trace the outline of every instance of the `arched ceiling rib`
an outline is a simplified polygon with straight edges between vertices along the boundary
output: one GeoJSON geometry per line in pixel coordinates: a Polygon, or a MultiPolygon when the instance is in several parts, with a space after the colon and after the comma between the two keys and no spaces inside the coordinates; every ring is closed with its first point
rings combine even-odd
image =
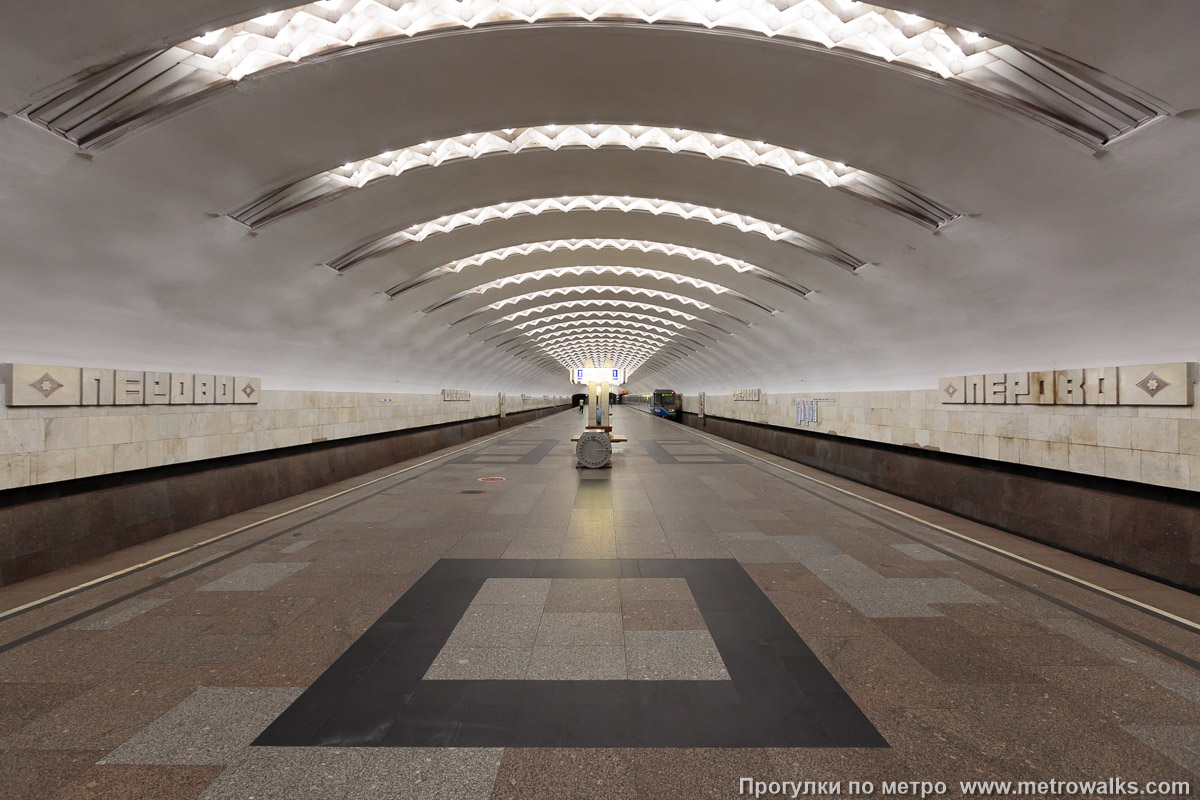
{"type": "Polygon", "coordinates": [[[528,347],[546,347],[583,341],[589,341],[599,338],[616,341],[639,343],[653,349],[671,343],[690,352],[696,352],[697,348],[687,345],[682,341],[669,336],[663,336],[643,331],[639,332],[630,332],[622,329],[582,328],[577,331],[569,332],[560,332],[553,335],[519,343],[506,348],[506,352],[528,347]]]}
{"type": "Polygon", "coordinates": [[[643,356],[648,358],[651,354],[661,351],[668,352],[679,352],[689,356],[697,351],[693,348],[668,342],[642,339],[633,337],[599,333],[590,338],[580,338],[540,342],[522,341],[501,350],[507,357],[518,356],[534,351],[543,352],[562,352],[559,348],[566,348],[566,352],[593,345],[597,340],[613,346],[635,345],[645,350],[643,356]]]}
{"type": "Polygon", "coordinates": [[[593,275],[638,278],[689,286],[693,288],[737,299],[768,313],[775,313],[775,309],[726,286],[683,274],[643,268],[617,265],[591,265],[554,268],[521,273],[502,278],[459,292],[423,309],[423,313],[431,313],[472,296],[531,281],[537,282],[572,276],[580,277],[593,275]]]}
{"type": "Polygon", "coordinates": [[[534,348],[541,349],[545,346],[562,342],[576,340],[581,336],[594,335],[617,336],[629,341],[655,343],[660,350],[668,343],[681,345],[691,353],[717,343],[716,339],[693,328],[669,328],[633,320],[622,319],[620,313],[614,313],[610,316],[602,316],[598,319],[551,323],[522,330],[511,329],[484,340],[507,353],[520,356],[534,348]]]}
{"type": "Polygon", "coordinates": [[[755,167],[772,169],[846,192],[936,230],[962,216],[919,191],[894,180],[821,157],[772,144],[715,133],[672,128],[590,123],[513,128],[481,133],[469,133],[445,139],[404,146],[326,170],[274,190],[229,215],[253,229],[360,188],[376,180],[399,176],[410,170],[490,156],[542,149],[554,151],[567,148],[607,148],[646,149],[732,161],[755,167]]]}
{"type": "Polygon", "coordinates": [[[509,343],[526,337],[539,341],[556,336],[563,333],[601,331],[621,331],[629,333],[645,332],[646,337],[660,339],[676,337],[702,347],[716,340],[710,339],[706,342],[702,342],[679,329],[674,329],[642,322],[609,318],[597,320],[561,323],[546,325],[522,331],[512,332],[496,337],[503,340],[498,342],[496,346],[502,347],[509,343]]]}
{"type": "Polygon", "coordinates": [[[1025,115],[1098,148],[1169,112],[1162,103],[1065,56],[1007,44],[978,33],[911,14],[853,0],[796,0],[774,4],[765,0],[680,0],[665,6],[654,0],[618,0],[609,3],[500,0],[417,0],[395,4],[370,0],[320,0],[223,27],[82,77],[63,92],[28,106],[25,115],[83,147],[103,147],[140,127],[178,111],[259,71],[278,71],[296,63],[316,61],[357,48],[395,46],[415,37],[470,31],[485,35],[493,26],[613,24],[712,29],[765,38],[919,74],[1025,115]]]}
{"type": "Polygon", "coordinates": [[[331,260],[328,265],[337,272],[343,272],[363,262],[395,251],[408,245],[469,226],[478,226],[523,216],[560,213],[601,212],[640,213],[670,216],[734,228],[743,233],[760,235],[774,242],[784,242],[821,257],[849,271],[857,269],[866,263],[833,244],[777,224],[743,214],[686,202],[638,197],[593,195],[530,199],[501,203],[462,211],[412,225],[399,231],[378,237],[331,260]]]}
{"type": "Polygon", "coordinates": [[[512,305],[545,299],[580,294],[599,295],[624,295],[648,299],[652,301],[669,301],[700,311],[713,313],[726,320],[748,326],[750,322],[714,304],[703,301],[689,295],[635,286],[608,284],[590,284],[586,285],[558,286],[503,298],[486,305],[449,323],[454,326],[512,305]]]}
{"type": "Polygon", "coordinates": [[[808,294],[810,290],[788,278],[744,261],[705,250],[667,243],[625,239],[561,239],[521,244],[484,252],[429,270],[385,291],[388,296],[395,297],[449,274],[461,273],[465,269],[482,266],[495,261],[502,261],[510,257],[525,256],[536,253],[552,253],[562,250],[577,252],[584,250],[604,251],[611,250],[621,253],[659,253],[669,256],[681,256],[694,261],[705,261],[759,277],[801,295],[808,294]]]}
{"type": "Polygon", "coordinates": [[[645,329],[680,335],[694,342],[708,344],[715,343],[720,330],[714,328],[712,332],[705,330],[698,324],[687,324],[652,314],[598,308],[593,310],[549,314],[505,327],[506,321],[502,319],[471,332],[472,336],[481,334],[483,343],[497,342],[501,345],[523,335],[534,336],[542,332],[602,324],[615,327],[622,326],[628,329],[645,329]]]}
{"type": "Polygon", "coordinates": [[[545,353],[569,369],[584,365],[584,360],[588,358],[595,360],[613,359],[616,367],[634,370],[653,358],[672,361],[687,358],[691,353],[671,343],[663,346],[646,344],[636,340],[596,336],[565,343],[540,346],[537,350],[545,353]]]}
{"type": "MultiPolygon", "coordinates": [[[[484,341],[509,353],[520,355],[536,348],[549,352],[565,364],[581,361],[582,357],[570,356],[572,349],[579,350],[581,341],[593,347],[600,338],[623,348],[612,350],[630,356],[632,346],[637,352],[637,359],[624,364],[631,367],[639,365],[660,349],[680,355],[692,354],[715,343],[722,332],[717,327],[710,327],[711,333],[698,333],[701,321],[697,316],[685,324],[690,327],[671,329],[624,318],[636,313],[612,310],[620,300],[599,299],[594,301],[593,319],[551,323],[548,331],[542,327],[530,326],[526,329],[512,329],[511,320],[502,318],[471,333],[486,334],[502,326],[498,340],[489,338],[484,341]]],[[[554,293],[620,294],[626,291],[641,293],[640,287],[583,285],[556,287],[554,293]]],[[[695,300],[676,294],[656,292],[662,299],[683,304],[693,303],[692,308],[737,322],[746,322],[719,308],[706,304],[695,305],[695,300]]],[[[496,312],[495,304],[489,304],[454,322],[452,326],[483,315],[496,312]]],[[[509,303],[517,304],[542,300],[541,292],[506,298],[509,303]]],[[[542,315],[530,321],[536,323],[546,316],[545,309],[536,306],[531,310],[542,315]]]]}
{"type": "Polygon", "coordinates": [[[651,340],[641,336],[617,333],[581,333],[568,335],[553,340],[524,342],[509,349],[505,352],[521,352],[534,348],[552,352],[565,352],[577,347],[599,343],[618,345],[647,356],[660,351],[669,352],[673,351],[685,355],[697,352],[696,348],[691,347],[679,341],[663,340],[651,340]]]}
{"type": "Polygon", "coordinates": [[[670,307],[630,300],[603,298],[587,298],[589,299],[563,301],[530,307],[505,315],[494,321],[472,331],[472,335],[497,325],[549,311],[559,311],[563,309],[578,309],[583,308],[592,309],[592,313],[607,313],[613,309],[630,309],[630,313],[650,312],[668,315],[694,323],[708,326],[723,333],[731,332],[696,315],[670,307]]]}
{"type": "Polygon", "coordinates": [[[617,311],[584,311],[548,315],[505,328],[500,329],[501,332],[485,338],[485,343],[514,333],[535,334],[542,331],[566,328],[603,321],[613,324],[621,321],[630,327],[642,327],[664,331],[692,331],[710,338],[707,334],[701,334],[691,326],[658,316],[617,311]]]}

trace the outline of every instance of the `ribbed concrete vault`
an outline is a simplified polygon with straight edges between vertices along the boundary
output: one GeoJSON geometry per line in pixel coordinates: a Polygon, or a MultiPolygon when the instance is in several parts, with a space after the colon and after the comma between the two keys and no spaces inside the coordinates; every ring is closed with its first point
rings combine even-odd
{"type": "Polygon", "coordinates": [[[595,315],[554,319],[609,326],[597,334],[647,357],[631,388],[813,390],[927,386],[939,375],[1129,362],[1188,360],[1196,343],[1194,257],[1200,237],[1194,211],[1200,176],[1193,108],[1200,105],[1200,66],[1192,56],[1200,9],[1181,0],[1132,16],[1124,3],[1074,0],[1047,14],[1040,3],[904,2],[892,6],[1043,54],[1060,54],[1161,105],[1163,118],[1097,150],[1036,120],[933,78],[866,59],[728,31],[610,22],[513,25],[426,36],[252,75],[206,101],[86,153],[22,117],[21,111],[80,73],[287,6],[231,0],[122,4],[84,21],[66,5],[6,11],[0,74],[0,183],[22,191],[0,201],[5,308],[0,331],[8,359],[261,374],[271,387],[420,391],[448,386],[520,392],[563,391],[562,365],[537,342],[555,341],[554,357],[570,363],[570,329],[511,328],[525,321],[587,309],[595,315]],[[651,147],[538,148],[449,161],[370,182],[252,230],[229,216],[283,186],[401,147],[486,131],[594,123],[703,131],[813,154],[895,181],[962,215],[935,231],[866,197],[766,167],[651,147]],[[694,215],[605,208],[518,214],[423,237],[338,271],[328,266],[355,249],[412,226],[499,204],[558,197],[641,198],[764,222],[785,236],[694,215]],[[498,249],[585,239],[662,243],[721,256],[728,264],[651,248],[533,249],[453,270],[455,262],[498,249]],[[562,267],[635,267],[620,274],[577,274],[562,267]],[[607,286],[601,292],[526,295],[607,286]],[[494,281],[501,286],[444,302],[494,281]],[[588,298],[593,305],[541,307],[588,298]],[[646,294],[668,292],[706,305],[646,294]],[[539,271],[538,280],[503,281],[539,271]]]}

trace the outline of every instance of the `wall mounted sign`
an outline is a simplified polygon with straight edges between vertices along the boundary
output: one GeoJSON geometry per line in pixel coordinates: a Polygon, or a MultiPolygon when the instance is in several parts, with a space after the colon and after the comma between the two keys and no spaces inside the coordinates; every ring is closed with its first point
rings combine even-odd
{"type": "Polygon", "coordinates": [[[797,398],[796,403],[796,421],[798,425],[807,425],[819,423],[819,408],[818,404],[821,402],[833,402],[836,398],[797,398]]]}
{"type": "Polygon", "coordinates": [[[988,374],[939,379],[939,391],[941,403],[980,404],[1191,406],[1194,401],[1195,366],[1189,362],[1033,372],[988,374]]]}
{"type": "Polygon", "coordinates": [[[83,406],[227,404],[256,404],[261,393],[261,380],[256,378],[72,367],[52,365],[0,364],[0,379],[5,383],[5,401],[8,406],[83,406]]]}
{"type": "Polygon", "coordinates": [[[624,384],[627,379],[627,370],[622,368],[590,367],[579,367],[570,371],[572,383],[582,384],[594,382],[599,383],[624,384]]]}
{"type": "Polygon", "coordinates": [[[442,388],[442,397],[443,401],[471,401],[471,393],[469,390],[455,389],[450,389],[442,388]]]}
{"type": "Polygon", "coordinates": [[[761,398],[761,389],[737,389],[732,392],[733,401],[751,401],[758,402],[761,398]]]}

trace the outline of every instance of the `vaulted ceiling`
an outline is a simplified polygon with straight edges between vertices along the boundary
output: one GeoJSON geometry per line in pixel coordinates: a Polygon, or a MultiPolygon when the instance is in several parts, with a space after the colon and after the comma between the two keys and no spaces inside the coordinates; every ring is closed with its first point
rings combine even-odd
{"type": "Polygon", "coordinates": [[[758,386],[770,391],[915,388],[946,374],[1194,359],[1200,351],[1200,175],[1198,3],[1164,0],[1133,11],[1120,0],[913,0],[881,6],[842,0],[573,0],[324,0],[306,5],[229,0],[115,0],[100,7],[77,0],[22,1],[0,31],[0,354],[0,359],[263,375],[267,387],[422,392],[443,387],[561,393],[567,366],[606,356],[635,371],[630,386],[710,390],[758,386]]]}

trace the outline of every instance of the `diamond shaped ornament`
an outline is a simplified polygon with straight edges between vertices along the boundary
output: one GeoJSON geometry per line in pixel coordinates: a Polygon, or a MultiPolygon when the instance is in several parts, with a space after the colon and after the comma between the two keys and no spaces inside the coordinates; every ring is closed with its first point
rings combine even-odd
{"type": "Polygon", "coordinates": [[[63,384],[52,377],[49,373],[45,373],[44,375],[30,384],[29,385],[45,397],[48,398],[59,389],[63,387],[63,384]]]}
{"type": "Polygon", "coordinates": [[[1157,375],[1156,373],[1152,372],[1135,384],[1144,391],[1153,399],[1159,393],[1171,384],[1157,375]]]}

